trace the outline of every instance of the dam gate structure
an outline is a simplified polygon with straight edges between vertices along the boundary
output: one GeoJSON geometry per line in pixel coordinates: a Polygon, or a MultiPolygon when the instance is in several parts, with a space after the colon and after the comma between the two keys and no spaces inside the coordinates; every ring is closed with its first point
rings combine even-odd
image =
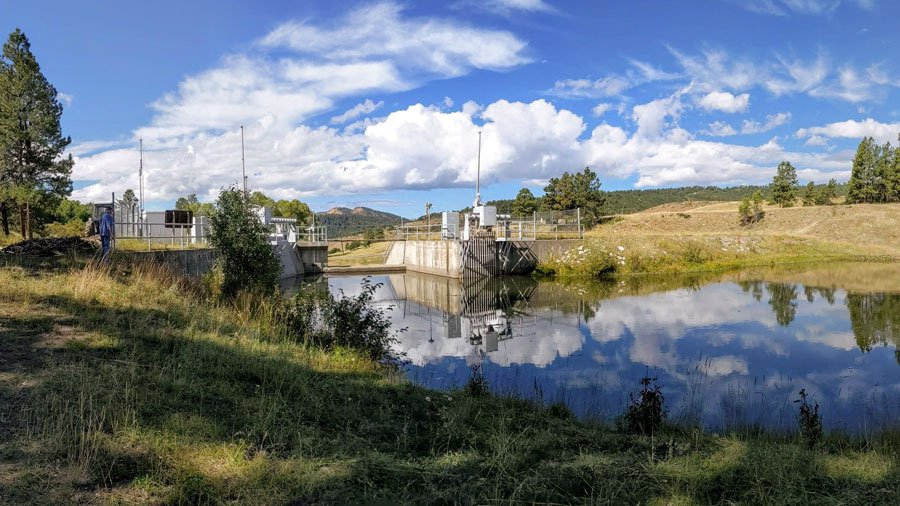
{"type": "Polygon", "coordinates": [[[395,237],[385,256],[385,265],[405,266],[405,270],[467,280],[510,275],[527,275],[533,271],[542,256],[558,253],[583,239],[579,210],[534,213],[531,217],[520,218],[497,214],[491,206],[476,206],[471,214],[448,212],[442,213],[442,223],[433,225],[405,225],[395,230],[395,237]]]}

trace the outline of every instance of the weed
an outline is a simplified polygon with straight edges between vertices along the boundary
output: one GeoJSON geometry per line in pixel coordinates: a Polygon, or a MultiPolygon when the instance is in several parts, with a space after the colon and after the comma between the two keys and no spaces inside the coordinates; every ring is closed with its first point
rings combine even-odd
{"type": "Polygon", "coordinates": [[[667,412],[664,407],[664,397],[656,378],[645,376],[640,380],[641,388],[636,398],[633,394],[629,394],[630,403],[624,414],[619,421],[620,428],[630,433],[648,435],[657,432],[667,417],[667,412]]]}
{"type": "Polygon", "coordinates": [[[471,374],[464,388],[464,391],[471,396],[474,397],[486,396],[489,392],[488,385],[481,366],[480,364],[471,365],[471,374]]]}
{"type": "Polygon", "coordinates": [[[799,398],[793,403],[800,403],[799,409],[798,420],[802,437],[810,449],[814,447],[822,440],[823,432],[821,417],[819,413],[819,403],[815,402],[811,405],[808,400],[808,395],[804,389],[799,390],[799,398]]]}

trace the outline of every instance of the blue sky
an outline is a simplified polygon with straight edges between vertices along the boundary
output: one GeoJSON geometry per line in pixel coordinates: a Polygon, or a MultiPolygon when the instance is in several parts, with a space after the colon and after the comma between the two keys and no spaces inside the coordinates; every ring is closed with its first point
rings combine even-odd
{"type": "Polygon", "coordinates": [[[240,125],[245,125],[247,169],[250,186],[277,198],[300,198],[321,211],[337,205],[365,205],[409,216],[421,214],[425,200],[437,210],[462,208],[472,201],[478,130],[483,131],[482,182],[484,198],[511,198],[523,185],[538,193],[550,177],[591,165],[608,189],[767,183],[783,158],[797,166],[801,181],[847,180],[854,148],[864,134],[896,143],[900,127],[900,71],[896,59],[900,2],[881,0],[800,0],[584,2],[544,0],[489,0],[446,2],[318,2],[158,1],[150,7],[128,2],[63,2],[34,0],[5,2],[0,30],[24,29],[47,76],[62,94],[64,132],[73,138],[75,198],[95,201],[137,186],[137,139],[144,139],[148,207],[164,207],[188,192],[210,201],[222,187],[240,179],[240,125]]]}

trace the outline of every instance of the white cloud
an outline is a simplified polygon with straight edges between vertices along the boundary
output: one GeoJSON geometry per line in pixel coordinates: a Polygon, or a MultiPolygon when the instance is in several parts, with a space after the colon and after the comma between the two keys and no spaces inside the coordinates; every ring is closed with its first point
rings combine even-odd
{"type": "Polygon", "coordinates": [[[548,93],[558,96],[568,98],[602,98],[618,96],[632,85],[624,78],[616,76],[610,76],[594,80],[586,79],[569,79],[556,81],[553,89],[548,93]]]}
{"type": "Polygon", "coordinates": [[[57,99],[66,107],[70,107],[74,99],[74,96],[70,94],[62,92],[57,92],[57,99]]]}
{"type": "Polygon", "coordinates": [[[135,135],[153,143],[178,142],[175,138],[212,130],[221,131],[269,117],[281,131],[286,131],[304,119],[332,108],[336,99],[378,91],[391,92],[409,89],[425,80],[463,75],[474,68],[504,70],[529,62],[522,52],[527,44],[509,32],[474,28],[457,22],[433,18],[406,18],[400,6],[394,3],[380,3],[359,9],[325,26],[315,26],[308,22],[289,22],[282,24],[258,41],[254,51],[225,56],[217,67],[183,79],[176,91],[165,95],[151,105],[156,113],[150,125],[136,131],[135,135]]]}
{"type": "Polygon", "coordinates": [[[767,132],[789,121],[791,117],[790,113],[783,112],[771,115],[767,115],[765,123],[761,123],[751,120],[746,120],[742,121],[741,134],[754,134],[767,132]]]}
{"type": "Polygon", "coordinates": [[[306,23],[288,22],[278,27],[260,41],[261,47],[290,49],[300,53],[319,56],[327,60],[352,61],[363,59],[391,58],[400,66],[411,67],[421,72],[430,72],[445,76],[456,76],[464,74],[471,68],[500,70],[512,68],[530,61],[521,53],[527,44],[509,32],[471,28],[458,22],[433,18],[421,19],[402,18],[403,7],[388,1],[355,11],[339,24],[325,29],[306,23]]]}
{"type": "Polygon", "coordinates": [[[454,103],[454,102],[449,96],[445,96],[442,102],[445,107],[448,108],[453,107],[454,103]]]}
{"type": "Polygon", "coordinates": [[[749,94],[745,93],[738,95],[734,95],[729,92],[710,92],[701,98],[698,102],[699,106],[708,111],[719,111],[729,113],[746,112],[749,106],[749,94]]]}
{"type": "Polygon", "coordinates": [[[709,124],[708,130],[705,132],[706,134],[719,137],[732,136],[737,134],[737,131],[729,124],[725,122],[721,121],[716,121],[709,124]]]}
{"type": "MultiPolygon", "coordinates": [[[[832,13],[840,4],[842,0],[738,0],[738,4],[742,6],[749,11],[764,14],[786,16],[792,13],[807,15],[820,15],[832,13]]],[[[860,0],[860,4],[867,4],[873,0],[860,0]]]]}
{"type": "Polygon", "coordinates": [[[548,13],[555,12],[555,9],[543,0],[461,0],[453,6],[460,9],[473,8],[484,10],[505,16],[509,16],[519,12],[524,12],[535,13],[533,12],[548,13]]]}
{"type": "Polygon", "coordinates": [[[366,99],[365,101],[356,105],[352,108],[337,116],[332,117],[329,122],[332,124],[341,124],[357,117],[371,113],[383,106],[383,101],[374,102],[370,99],[366,99]]]}
{"type": "Polygon", "coordinates": [[[606,103],[600,103],[592,108],[592,112],[593,116],[598,117],[602,116],[612,108],[612,104],[606,103]]]}
{"type": "Polygon", "coordinates": [[[840,138],[861,139],[865,137],[872,137],[879,143],[896,141],[900,132],[900,123],[882,123],[870,118],[861,121],[851,120],[832,123],[826,125],[799,129],[796,133],[796,137],[800,138],[816,136],[832,138],[840,138]]]}
{"type": "Polygon", "coordinates": [[[660,69],[648,63],[633,59],[628,59],[629,63],[637,69],[640,75],[641,80],[646,82],[665,81],[680,79],[683,77],[681,74],[668,72],[660,69]]]}
{"type": "Polygon", "coordinates": [[[823,136],[814,135],[809,137],[805,143],[805,145],[812,146],[827,146],[828,144],[827,140],[823,136]]]}

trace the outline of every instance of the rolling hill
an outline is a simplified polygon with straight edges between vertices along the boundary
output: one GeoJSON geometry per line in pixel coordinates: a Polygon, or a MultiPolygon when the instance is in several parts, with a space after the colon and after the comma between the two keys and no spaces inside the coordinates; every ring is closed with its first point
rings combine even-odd
{"type": "Polygon", "coordinates": [[[318,224],[327,226],[329,238],[338,238],[358,234],[367,230],[378,229],[399,225],[402,218],[401,216],[365,207],[348,208],[344,207],[336,207],[324,212],[316,213],[316,220],[318,224]]]}

